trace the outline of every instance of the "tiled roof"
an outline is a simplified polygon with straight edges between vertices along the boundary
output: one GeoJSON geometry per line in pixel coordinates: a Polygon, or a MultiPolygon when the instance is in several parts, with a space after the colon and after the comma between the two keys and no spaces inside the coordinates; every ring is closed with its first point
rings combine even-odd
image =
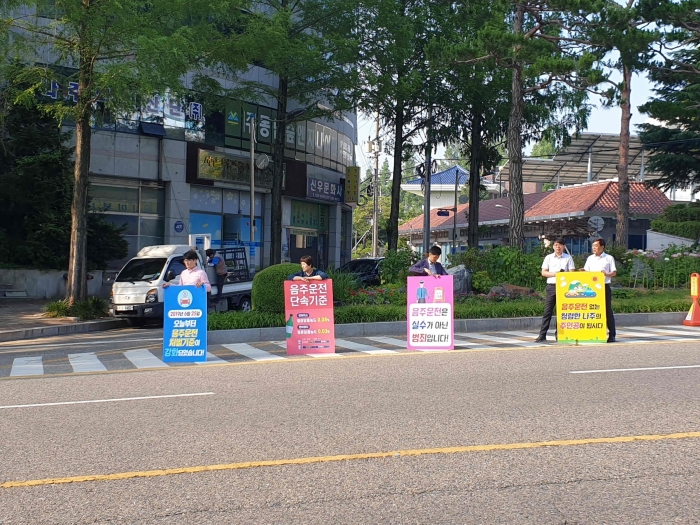
{"type": "MultiPolygon", "coordinates": [[[[455,166],[443,171],[431,174],[431,187],[434,185],[455,185],[455,177],[458,177],[458,185],[462,185],[468,182],[469,176],[469,171],[459,166],[455,166]]],[[[405,184],[416,185],[420,185],[423,179],[418,178],[406,182],[405,184]]]]}
{"type": "MultiPolygon", "coordinates": [[[[555,216],[598,214],[612,216],[616,215],[618,198],[618,185],[616,181],[606,181],[566,187],[551,192],[524,194],[525,217],[526,221],[555,216]]],[[[661,214],[666,207],[673,203],[658,189],[645,187],[644,183],[632,182],[630,186],[630,214],[653,216],[661,214]]],[[[479,208],[479,224],[497,221],[507,223],[510,216],[510,198],[500,198],[481,201],[479,208]]],[[[437,209],[433,209],[430,218],[431,229],[452,228],[454,221],[454,217],[451,212],[449,217],[437,216],[437,209]]],[[[412,231],[423,231],[423,214],[399,226],[399,233],[408,233],[412,231]]],[[[467,226],[468,203],[457,207],[457,227],[467,226]]],[[[444,207],[451,211],[454,207],[444,207]]]]}

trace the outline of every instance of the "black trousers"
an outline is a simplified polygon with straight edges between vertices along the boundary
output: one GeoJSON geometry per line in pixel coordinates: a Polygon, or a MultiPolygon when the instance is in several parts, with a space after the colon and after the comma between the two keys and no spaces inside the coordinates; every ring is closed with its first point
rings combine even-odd
{"type": "Polygon", "coordinates": [[[216,295],[213,300],[213,302],[218,303],[221,299],[221,298],[223,291],[223,287],[225,280],[227,276],[226,274],[222,275],[217,274],[216,279],[217,291],[216,295]]]}
{"type": "MultiPolygon", "coordinates": [[[[556,284],[546,284],[546,291],[545,308],[539,335],[540,338],[546,338],[547,332],[548,332],[552,316],[553,316],[556,304],[556,284]]],[[[556,334],[556,327],[555,332],[556,334]]]]}
{"type": "Polygon", "coordinates": [[[606,312],[606,322],[609,333],[609,337],[616,337],[616,330],[614,314],[612,308],[612,293],[610,284],[605,284],[605,290],[606,312]]]}

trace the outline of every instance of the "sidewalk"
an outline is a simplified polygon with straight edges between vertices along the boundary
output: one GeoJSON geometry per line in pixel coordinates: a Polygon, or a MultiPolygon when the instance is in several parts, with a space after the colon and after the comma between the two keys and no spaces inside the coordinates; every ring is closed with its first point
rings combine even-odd
{"type": "Polygon", "coordinates": [[[109,319],[92,321],[79,321],[75,318],[48,318],[43,315],[43,309],[51,301],[43,299],[0,298],[0,342],[79,333],[124,327],[126,323],[122,320],[109,319]]]}

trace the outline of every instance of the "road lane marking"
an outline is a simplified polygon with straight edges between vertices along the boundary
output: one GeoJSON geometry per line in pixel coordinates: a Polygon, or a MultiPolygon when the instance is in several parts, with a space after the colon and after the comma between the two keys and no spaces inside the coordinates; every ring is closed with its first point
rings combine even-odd
{"type": "Polygon", "coordinates": [[[189,397],[213,395],[216,393],[212,392],[202,392],[200,393],[178,394],[154,396],[149,396],[125,398],[117,398],[79,401],[56,402],[35,404],[15,405],[0,406],[0,409],[27,408],[51,406],[99,403],[116,402],[159,399],[170,398],[189,397]]]}
{"type": "Polygon", "coordinates": [[[394,350],[382,349],[372,346],[342,339],[335,339],[336,346],[368,354],[384,354],[397,353],[394,350]]]}
{"type": "Polygon", "coordinates": [[[48,347],[53,348],[53,347],[76,346],[111,344],[116,344],[128,342],[163,341],[163,337],[159,338],[126,339],[120,340],[107,340],[97,339],[93,341],[85,342],[61,343],[52,344],[50,343],[38,344],[34,345],[30,344],[25,345],[5,346],[0,345],[0,349],[13,349],[13,348],[30,350],[37,348],[48,347]]]}
{"type": "Polygon", "coordinates": [[[124,352],[124,356],[135,366],[140,369],[151,368],[158,368],[169,367],[169,366],[146,349],[137,349],[135,350],[131,350],[124,352]]]}
{"type": "Polygon", "coordinates": [[[206,362],[196,362],[195,364],[199,365],[208,364],[220,364],[227,363],[227,361],[218,357],[210,351],[207,351],[207,358],[206,362]]]}
{"type": "Polygon", "coordinates": [[[687,365],[683,366],[677,366],[655,367],[630,368],[624,369],[605,369],[595,370],[573,371],[568,372],[574,374],[605,373],[614,372],[643,371],[658,370],[685,369],[700,368],[700,365],[687,365]]]}
{"type": "Polygon", "coordinates": [[[700,438],[700,432],[684,432],[680,433],[596,438],[518,443],[462,446],[450,447],[400,450],[380,452],[351,454],[256,461],[143,471],[138,471],[57,478],[50,478],[20,481],[10,481],[0,484],[0,489],[6,489],[47,485],[157,477],[181,474],[189,474],[218,471],[238,470],[255,468],[294,465],[304,465],[344,461],[423,456],[430,455],[518,450],[551,447],[577,446],[599,444],[611,444],[700,438]]]}
{"type": "Polygon", "coordinates": [[[330,352],[326,353],[308,353],[304,355],[306,355],[315,358],[328,358],[341,357],[345,357],[345,355],[333,352],[330,352]]]}
{"type": "Polygon", "coordinates": [[[463,337],[469,339],[485,340],[484,341],[500,343],[515,345],[525,347],[532,347],[541,346],[541,344],[539,343],[523,341],[518,339],[498,337],[479,333],[458,333],[455,337],[463,337]]]}
{"type": "Polygon", "coordinates": [[[234,352],[242,355],[256,361],[265,361],[284,360],[285,358],[262,350],[246,343],[236,343],[234,344],[223,344],[222,346],[234,352]]]}
{"type": "Polygon", "coordinates": [[[89,353],[68,354],[68,358],[73,369],[77,373],[84,372],[105,371],[107,370],[105,366],[97,357],[94,352],[87,352],[89,353]]]}
{"type": "Polygon", "coordinates": [[[14,358],[10,374],[11,377],[17,376],[44,375],[44,370],[42,360],[42,356],[31,356],[33,357],[14,358]]]}

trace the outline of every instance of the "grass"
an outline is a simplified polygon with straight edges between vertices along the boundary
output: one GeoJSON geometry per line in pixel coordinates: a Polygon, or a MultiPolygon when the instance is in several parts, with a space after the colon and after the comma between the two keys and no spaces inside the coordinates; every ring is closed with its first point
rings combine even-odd
{"type": "MultiPolygon", "coordinates": [[[[633,289],[613,289],[613,308],[615,313],[685,312],[690,309],[691,299],[687,290],[665,290],[661,291],[633,289]]],[[[503,318],[520,317],[538,317],[543,314],[544,304],[543,299],[530,297],[521,299],[495,301],[479,297],[471,297],[455,305],[455,319],[503,318]]],[[[340,324],[406,321],[406,305],[356,305],[336,307],[334,311],[335,323],[340,324]]],[[[282,327],[285,323],[285,315],[255,312],[233,312],[213,314],[209,316],[209,330],[275,327],[282,327]]]]}

